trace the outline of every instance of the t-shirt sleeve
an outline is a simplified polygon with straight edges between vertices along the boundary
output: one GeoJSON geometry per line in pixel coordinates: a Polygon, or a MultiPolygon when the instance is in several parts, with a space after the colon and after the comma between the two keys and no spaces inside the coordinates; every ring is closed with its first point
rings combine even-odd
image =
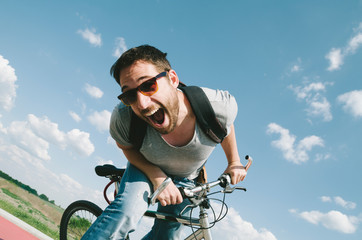
{"type": "Polygon", "coordinates": [[[110,134],[115,141],[121,145],[126,146],[130,146],[132,145],[129,138],[130,125],[131,117],[131,113],[132,111],[130,107],[123,105],[125,104],[119,103],[114,109],[111,116],[110,125],[110,134]]]}
{"type": "Polygon", "coordinates": [[[218,90],[214,90],[207,88],[202,87],[204,88],[202,88],[209,99],[212,106],[214,110],[216,116],[220,122],[227,130],[227,134],[231,133],[230,132],[231,126],[233,123],[237,115],[238,109],[237,103],[234,97],[227,91],[218,90]]]}

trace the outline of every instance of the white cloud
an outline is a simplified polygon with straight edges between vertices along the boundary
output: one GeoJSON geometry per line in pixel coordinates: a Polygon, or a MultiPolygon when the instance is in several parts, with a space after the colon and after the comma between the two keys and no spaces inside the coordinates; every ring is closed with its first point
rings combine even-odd
{"type": "Polygon", "coordinates": [[[334,197],[334,199],[335,203],[341,206],[346,209],[355,209],[356,207],[356,203],[349,201],[344,200],[342,197],[338,196],[334,197]]]}
{"type": "Polygon", "coordinates": [[[349,54],[355,54],[357,50],[362,44],[362,33],[359,33],[355,36],[349,41],[347,46],[345,50],[345,54],[351,55],[349,54]]]}
{"type": "Polygon", "coordinates": [[[58,178],[59,178],[60,182],[64,188],[63,187],[64,192],[68,192],[67,193],[80,191],[82,189],[82,185],[78,182],[76,181],[66,174],[60,174],[58,178]]]}
{"type": "MultiPolygon", "coordinates": [[[[222,221],[217,223],[211,230],[212,232],[213,238],[217,239],[240,240],[244,239],[253,240],[275,240],[277,239],[272,232],[264,228],[259,229],[255,229],[252,223],[244,220],[242,218],[237,211],[233,208],[229,208],[228,214],[222,221]]],[[[220,210],[220,205],[213,206],[217,212],[221,211],[220,210]]]]}
{"type": "Polygon", "coordinates": [[[98,99],[102,97],[103,95],[103,91],[102,91],[97,87],[90,85],[88,83],[85,85],[85,89],[88,94],[92,97],[98,99]]]}
{"type": "Polygon", "coordinates": [[[0,105],[4,110],[8,111],[13,107],[16,95],[16,90],[17,86],[15,83],[17,80],[17,75],[16,77],[14,68],[9,65],[9,61],[1,56],[0,54],[0,105]]]}
{"type": "Polygon", "coordinates": [[[300,58],[298,58],[297,61],[297,63],[294,63],[290,70],[291,73],[294,73],[299,72],[303,70],[301,66],[301,62],[302,62],[300,58]]]}
{"type": "Polygon", "coordinates": [[[312,150],[313,147],[318,146],[323,147],[324,143],[323,139],[319,137],[314,135],[306,137],[301,140],[296,144],[296,136],[290,134],[289,130],[284,128],[279,125],[275,123],[270,123],[268,126],[267,133],[270,134],[277,133],[275,134],[280,134],[280,139],[272,141],[272,146],[273,146],[282,151],[283,155],[285,159],[296,164],[300,164],[309,160],[308,152],[312,150]]]}
{"type": "MultiPolygon", "coordinates": [[[[357,205],[357,204],[351,201],[347,201],[343,199],[343,198],[339,196],[334,196],[333,199],[334,203],[344,208],[349,210],[351,209],[355,209],[357,205]]],[[[322,202],[332,202],[332,198],[328,196],[323,196],[320,198],[322,202]]]]}
{"type": "MultiPolygon", "coordinates": [[[[102,158],[98,157],[97,158],[96,165],[104,165],[106,164],[115,165],[113,161],[111,160],[106,160],[102,158]]],[[[125,168],[127,167],[123,167],[121,168],[125,168]]]]}
{"type": "Polygon", "coordinates": [[[86,28],[85,30],[78,30],[77,33],[79,34],[93,46],[98,47],[100,47],[102,44],[101,34],[97,34],[95,29],[94,28],[90,29],[86,28]]]}
{"type": "Polygon", "coordinates": [[[349,234],[355,233],[358,227],[360,221],[357,217],[353,216],[348,216],[338,211],[333,210],[326,213],[323,213],[319,211],[305,211],[300,213],[296,210],[292,209],[288,211],[315,225],[321,225],[328,229],[337,231],[342,233],[349,234]]]}
{"type": "Polygon", "coordinates": [[[362,90],[353,90],[355,91],[348,92],[338,96],[337,101],[342,104],[343,104],[343,109],[347,112],[351,113],[354,117],[362,117],[362,90]]]}
{"type": "Polygon", "coordinates": [[[56,145],[63,149],[65,148],[65,133],[61,132],[58,128],[58,124],[52,122],[46,117],[39,118],[32,114],[28,114],[28,120],[29,126],[35,134],[43,139],[56,145]]]}
{"type": "Polygon", "coordinates": [[[86,132],[83,132],[78,129],[74,129],[70,131],[67,134],[68,147],[72,149],[76,152],[82,156],[89,156],[94,152],[95,148],[91,141],[90,140],[90,134],[86,132]]]}
{"type": "Polygon", "coordinates": [[[360,23],[359,27],[355,29],[355,35],[350,39],[345,47],[341,48],[332,48],[329,53],[325,56],[329,61],[329,66],[327,69],[328,71],[332,71],[340,69],[340,68],[344,63],[344,58],[347,56],[355,54],[357,50],[362,44],[362,26],[361,28],[362,23],[360,23]]]}
{"type": "MultiPolygon", "coordinates": [[[[6,134],[7,132],[6,128],[4,128],[2,122],[0,121],[0,133],[6,134]]],[[[0,113],[0,119],[1,121],[2,116],[0,113]]],[[[1,141],[1,137],[0,139],[1,141]]]]}
{"type": "Polygon", "coordinates": [[[69,111],[69,115],[71,116],[74,121],[79,122],[82,120],[80,116],[76,113],[72,111],[69,111]]]}
{"type": "MultiPolygon", "coordinates": [[[[28,151],[13,144],[6,143],[4,144],[0,144],[0,166],[2,167],[2,171],[9,173],[14,177],[40,191],[48,196],[52,199],[55,199],[57,204],[61,204],[64,208],[71,202],[80,199],[86,198],[102,206],[104,200],[99,197],[103,194],[98,191],[84,187],[78,182],[66,174],[57,174],[49,170],[44,164],[44,160],[33,154],[30,154],[28,151]]],[[[61,159],[65,164],[72,164],[71,160],[61,159]]]]}
{"type": "Polygon", "coordinates": [[[52,122],[46,117],[39,118],[32,114],[29,114],[26,121],[13,121],[8,128],[2,127],[3,128],[1,132],[4,133],[12,139],[12,142],[38,158],[45,160],[51,160],[50,156],[48,152],[51,143],[63,150],[68,147],[74,150],[82,156],[88,156],[92,154],[94,150],[94,146],[89,139],[89,133],[83,132],[78,129],[73,129],[67,133],[63,132],[58,129],[58,124],[52,122]]]}
{"type": "Polygon", "coordinates": [[[331,154],[329,153],[325,153],[327,154],[316,154],[315,159],[316,162],[323,161],[321,160],[326,160],[331,158],[331,154]]]}
{"type": "Polygon", "coordinates": [[[321,98],[315,101],[311,101],[309,104],[309,108],[307,109],[307,113],[311,116],[320,116],[320,114],[323,118],[323,121],[331,121],[333,118],[331,112],[331,106],[329,102],[325,97],[321,97],[321,98]]]}
{"type": "MultiPolygon", "coordinates": [[[[264,228],[258,229],[260,230],[254,228],[253,224],[242,219],[238,212],[233,208],[229,208],[227,216],[219,222],[214,225],[211,229],[213,239],[237,240],[241,240],[245,239],[250,240],[275,240],[277,239],[272,232],[264,228]]],[[[129,236],[133,239],[140,239],[149,232],[153,224],[153,219],[149,218],[142,218],[141,222],[135,232],[129,236]]],[[[182,234],[182,240],[188,235],[192,233],[189,228],[185,228],[182,234]]],[[[214,210],[218,213],[221,208],[221,204],[212,203],[214,210]]],[[[211,218],[210,221],[214,221],[211,218]]]]}
{"type": "Polygon", "coordinates": [[[107,139],[107,144],[111,144],[112,145],[117,146],[115,140],[110,136],[108,136],[107,139]]]}
{"type": "Polygon", "coordinates": [[[344,54],[341,53],[341,49],[332,48],[330,52],[326,55],[326,57],[330,62],[330,64],[328,68],[327,69],[328,71],[332,71],[340,69],[340,66],[343,65],[344,54]]]}
{"type": "Polygon", "coordinates": [[[331,197],[327,196],[324,196],[320,197],[321,201],[324,202],[332,202],[332,201],[331,197]]]}
{"type": "Polygon", "coordinates": [[[318,82],[314,82],[304,86],[289,86],[290,89],[293,90],[299,100],[303,100],[307,103],[307,108],[306,110],[309,116],[314,116],[316,117],[321,116],[323,119],[323,121],[330,121],[333,119],[331,111],[331,106],[329,102],[323,94],[325,92],[328,85],[333,85],[333,83],[325,82],[326,83],[318,82]]]}
{"type": "Polygon", "coordinates": [[[291,72],[297,72],[301,71],[301,69],[299,65],[294,65],[293,67],[292,65],[291,72]]]}
{"type": "MultiPolygon", "coordinates": [[[[25,168],[26,166],[24,162],[26,161],[33,164],[34,165],[40,165],[43,160],[41,159],[36,158],[33,154],[31,154],[27,151],[15,145],[10,144],[6,144],[5,142],[1,144],[0,145],[0,162],[3,161],[8,161],[16,163],[11,165],[14,166],[20,166],[21,168],[25,168]]],[[[6,166],[3,162],[2,167],[6,166]]]]}
{"type": "Polygon", "coordinates": [[[97,128],[100,132],[107,131],[109,128],[109,124],[111,116],[111,114],[109,111],[105,110],[101,111],[103,112],[98,112],[96,111],[94,112],[89,116],[88,117],[89,122],[97,128]]]}
{"type": "Polygon", "coordinates": [[[41,159],[46,160],[50,160],[50,157],[48,153],[49,143],[45,140],[34,133],[30,127],[28,122],[20,121],[13,121],[7,129],[7,133],[12,140],[16,143],[16,145],[24,149],[28,152],[41,159]]]}
{"type": "Polygon", "coordinates": [[[115,44],[115,48],[113,54],[114,57],[119,58],[122,54],[124,52],[128,49],[127,48],[125,40],[123,37],[119,37],[117,38],[116,39],[115,44]]]}

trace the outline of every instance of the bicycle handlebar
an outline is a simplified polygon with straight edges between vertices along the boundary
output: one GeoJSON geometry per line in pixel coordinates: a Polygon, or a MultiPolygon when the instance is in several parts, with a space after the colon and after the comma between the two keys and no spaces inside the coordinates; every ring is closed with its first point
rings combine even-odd
{"type": "MultiPolygon", "coordinates": [[[[183,187],[179,187],[179,191],[180,191],[183,198],[190,198],[194,197],[195,193],[196,193],[207,190],[218,185],[222,186],[224,188],[228,185],[230,184],[231,180],[230,176],[228,174],[224,174],[220,176],[218,180],[200,185],[192,188],[183,187]],[[224,187],[221,185],[225,184],[225,186],[224,187]]],[[[149,200],[150,204],[154,205],[157,201],[157,199],[160,194],[168,185],[172,180],[170,179],[172,178],[166,178],[166,179],[157,189],[149,198],[149,200]]]]}
{"type": "MultiPolygon", "coordinates": [[[[224,190],[225,193],[231,193],[234,189],[238,189],[246,191],[246,189],[238,187],[230,188],[229,186],[231,182],[230,175],[226,174],[222,174],[218,179],[218,180],[200,185],[195,187],[191,188],[180,187],[179,189],[181,193],[183,198],[191,198],[195,196],[195,193],[198,193],[202,191],[206,192],[210,190],[210,188],[220,185],[224,190]]],[[[110,203],[106,196],[106,191],[110,184],[120,179],[124,173],[125,169],[119,169],[112,165],[106,164],[102,166],[97,166],[95,170],[96,170],[97,175],[107,177],[111,179],[111,181],[104,190],[104,195],[107,202],[110,203]]],[[[167,178],[149,198],[150,203],[153,205],[156,203],[157,199],[160,194],[168,185],[172,181],[171,178],[167,178]]],[[[248,162],[245,166],[245,169],[247,172],[253,161],[253,159],[248,155],[246,155],[245,158],[248,162]]]]}
{"type": "Polygon", "coordinates": [[[207,191],[213,187],[219,185],[223,187],[224,182],[226,187],[229,183],[230,185],[230,176],[226,174],[223,174],[218,180],[200,185],[193,188],[180,187],[179,189],[184,199],[185,197],[190,198],[194,197],[196,193],[198,193],[202,191],[207,191]]]}
{"type": "Polygon", "coordinates": [[[245,170],[248,171],[249,167],[250,167],[253,161],[252,157],[251,157],[248,155],[246,155],[245,158],[248,162],[245,166],[245,170]]]}
{"type": "MultiPolygon", "coordinates": [[[[193,197],[195,193],[196,193],[207,190],[208,191],[209,189],[218,185],[225,189],[231,184],[231,178],[229,174],[222,174],[218,179],[218,180],[200,185],[193,188],[180,188],[182,189],[181,193],[183,194],[183,197],[193,197]]],[[[248,155],[246,155],[245,158],[248,162],[245,166],[245,169],[247,172],[252,163],[253,159],[248,155]]],[[[232,189],[230,187],[226,192],[232,191],[235,189],[247,190],[246,189],[237,187],[232,189]]]]}

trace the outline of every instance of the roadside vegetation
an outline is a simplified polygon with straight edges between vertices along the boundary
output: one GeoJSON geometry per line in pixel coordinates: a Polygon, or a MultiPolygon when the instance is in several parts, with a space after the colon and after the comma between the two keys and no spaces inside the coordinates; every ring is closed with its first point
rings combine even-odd
{"type": "Polygon", "coordinates": [[[64,210],[54,204],[54,201],[49,201],[48,197],[43,194],[38,195],[37,191],[30,187],[12,178],[8,175],[0,171],[0,208],[6,211],[25,222],[52,238],[55,239],[59,239],[59,227],[61,216],[64,210]]]}

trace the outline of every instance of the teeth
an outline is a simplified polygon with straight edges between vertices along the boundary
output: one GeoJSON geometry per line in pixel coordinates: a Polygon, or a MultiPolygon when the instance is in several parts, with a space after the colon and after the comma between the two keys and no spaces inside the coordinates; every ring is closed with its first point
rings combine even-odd
{"type": "Polygon", "coordinates": [[[156,113],[159,109],[156,109],[152,111],[145,114],[146,118],[147,117],[151,116],[156,113]]]}

